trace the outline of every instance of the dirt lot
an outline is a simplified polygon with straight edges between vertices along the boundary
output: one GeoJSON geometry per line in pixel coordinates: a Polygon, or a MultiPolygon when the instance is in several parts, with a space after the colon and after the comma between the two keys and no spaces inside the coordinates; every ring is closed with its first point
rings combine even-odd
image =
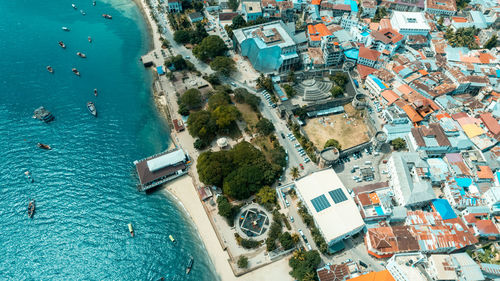
{"type": "Polygon", "coordinates": [[[318,149],[322,149],[327,140],[331,139],[335,139],[339,141],[343,150],[360,144],[369,140],[368,132],[368,128],[360,114],[354,110],[350,103],[344,106],[345,112],[346,113],[313,118],[307,120],[307,124],[303,127],[309,138],[318,149]]]}

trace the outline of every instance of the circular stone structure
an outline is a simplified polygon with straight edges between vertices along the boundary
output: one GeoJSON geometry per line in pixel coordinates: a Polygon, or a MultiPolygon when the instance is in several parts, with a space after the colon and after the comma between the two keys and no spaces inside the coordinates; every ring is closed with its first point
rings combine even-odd
{"type": "Polygon", "coordinates": [[[270,226],[272,217],[265,208],[257,204],[253,203],[242,208],[237,217],[235,223],[237,233],[242,237],[246,239],[263,240],[267,236],[266,234],[270,226]]]}
{"type": "Polygon", "coordinates": [[[331,96],[330,91],[333,85],[332,82],[313,79],[306,79],[297,84],[294,88],[298,94],[303,96],[303,101],[316,101],[326,99],[331,96]]]}
{"type": "Polygon", "coordinates": [[[226,138],[224,137],[222,137],[217,140],[217,144],[219,148],[223,148],[227,146],[228,144],[228,142],[226,138]]]}
{"type": "Polygon", "coordinates": [[[337,148],[333,147],[330,147],[325,149],[320,152],[320,164],[319,162],[320,167],[325,167],[333,165],[338,159],[339,157],[339,152],[337,148]]]}
{"type": "Polygon", "coordinates": [[[377,131],[372,139],[372,146],[373,146],[375,150],[380,150],[380,149],[384,143],[385,144],[387,140],[387,135],[385,132],[381,131],[377,131]]]}
{"type": "Polygon", "coordinates": [[[363,109],[367,104],[366,99],[367,101],[367,99],[366,95],[359,93],[357,93],[354,97],[352,101],[352,104],[355,109],[363,109]]]}

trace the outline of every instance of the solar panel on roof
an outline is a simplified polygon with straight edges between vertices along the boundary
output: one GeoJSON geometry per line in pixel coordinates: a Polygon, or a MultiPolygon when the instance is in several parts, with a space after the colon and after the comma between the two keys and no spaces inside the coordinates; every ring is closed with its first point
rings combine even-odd
{"type": "Polygon", "coordinates": [[[331,205],[328,201],[325,195],[321,195],[311,200],[311,202],[317,213],[318,212],[319,212],[331,206],[331,205]]]}
{"type": "Polygon", "coordinates": [[[333,201],[337,204],[341,202],[346,201],[347,199],[346,195],[344,193],[341,188],[336,189],[331,191],[329,191],[329,193],[333,201]]]}

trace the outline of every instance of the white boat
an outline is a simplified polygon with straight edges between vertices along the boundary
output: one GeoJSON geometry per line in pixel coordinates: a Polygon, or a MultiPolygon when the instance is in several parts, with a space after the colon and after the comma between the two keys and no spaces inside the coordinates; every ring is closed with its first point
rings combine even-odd
{"type": "Polygon", "coordinates": [[[132,237],[134,237],[135,234],[131,223],[128,224],[129,231],[132,237]]]}
{"type": "Polygon", "coordinates": [[[81,10],[80,11],[82,15],[86,15],[85,11],[81,10]]]}
{"type": "Polygon", "coordinates": [[[62,29],[64,31],[69,31],[71,30],[67,27],[63,26],[62,29]]]}
{"type": "Polygon", "coordinates": [[[71,4],[74,9],[75,9],[76,11],[77,7],[75,4],[71,4]]]}

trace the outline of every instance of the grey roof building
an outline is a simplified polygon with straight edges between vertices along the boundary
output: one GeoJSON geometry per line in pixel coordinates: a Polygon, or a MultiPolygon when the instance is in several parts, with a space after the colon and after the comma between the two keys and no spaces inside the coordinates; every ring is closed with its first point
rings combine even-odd
{"type": "Polygon", "coordinates": [[[389,174],[391,175],[390,184],[394,192],[396,199],[400,205],[407,207],[422,205],[436,198],[436,196],[429,181],[425,178],[429,167],[427,163],[421,159],[418,153],[412,152],[397,152],[392,155],[387,164],[389,174]]]}

